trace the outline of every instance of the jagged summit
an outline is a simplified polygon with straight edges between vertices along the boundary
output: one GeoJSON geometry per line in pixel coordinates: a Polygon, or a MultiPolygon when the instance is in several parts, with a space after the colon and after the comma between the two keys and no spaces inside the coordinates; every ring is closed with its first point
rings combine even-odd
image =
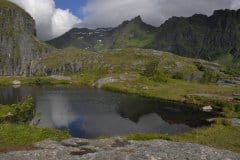
{"type": "MultiPolygon", "coordinates": [[[[99,34],[92,31],[91,38],[96,37],[95,41],[91,41],[92,45],[87,48],[92,49],[119,48],[131,47],[148,48],[172,52],[184,56],[197,58],[201,58],[209,60],[214,60],[234,52],[233,56],[240,52],[240,32],[239,28],[240,24],[240,10],[216,10],[210,17],[202,14],[195,14],[190,17],[173,17],[169,19],[159,27],[154,27],[143,22],[141,16],[138,16],[129,21],[125,21],[120,25],[106,33],[99,44],[99,34]]],[[[82,37],[77,36],[69,38],[68,32],[63,36],[48,42],[56,47],[62,47],[73,46],[83,48],[82,44],[90,42],[89,41],[88,37],[81,41],[77,40],[82,37]],[[61,39],[61,43],[59,43],[59,39],[61,39]]]]}
{"type": "Polygon", "coordinates": [[[136,22],[143,22],[143,21],[140,15],[136,17],[131,20],[131,21],[136,22]]]}

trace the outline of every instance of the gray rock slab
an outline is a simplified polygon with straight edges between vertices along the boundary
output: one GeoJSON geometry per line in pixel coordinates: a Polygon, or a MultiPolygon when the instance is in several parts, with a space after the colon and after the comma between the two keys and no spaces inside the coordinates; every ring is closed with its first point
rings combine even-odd
{"type": "Polygon", "coordinates": [[[0,160],[240,160],[240,154],[229,151],[217,149],[206,146],[196,144],[172,142],[163,140],[139,141],[127,141],[123,139],[117,138],[106,139],[98,140],[88,140],[73,138],[75,139],[70,139],[59,142],[48,140],[35,144],[35,150],[27,151],[21,151],[5,153],[0,155],[0,160]]]}

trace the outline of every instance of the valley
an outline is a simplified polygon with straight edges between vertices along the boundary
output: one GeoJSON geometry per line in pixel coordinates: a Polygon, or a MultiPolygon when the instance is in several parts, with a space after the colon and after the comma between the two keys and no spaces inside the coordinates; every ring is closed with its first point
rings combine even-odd
{"type": "MultiPolygon", "coordinates": [[[[50,151],[46,145],[53,145],[56,152],[64,148],[67,156],[71,152],[67,146],[62,145],[65,139],[73,136],[73,141],[84,140],[75,138],[95,138],[87,140],[94,147],[80,156],[93,152],[104,153],[106,148],[98,150],[94,148],[96,143],[102,143],[106,138],[106,143],[119,143],[120,147],[131,146],[137,151],[136,146],[147,143],[151,146],[159,146],[158,142],[168,146],[183,145],[185,149],[190,144],[197,148],[213,147],[221,150],[216,150],[216,153],[227,153],[235,159],[239,159],[240,143],[238,138],[240,134],[240,42],[239,38],[240,30],[240,10],[217,10],[210,16],[197,14],[190,17],[172,17],[159,27],[154,27],[143,22],[140,16],[125,22],[114,28],[100,28],[96,29],[74,28],[58,38],[45,42],[39,40],[36,36],[35,20],[22,9],[10,2],[4,0],[0,2],[0,138],[0,152],[37,149],[42,155],[44,150],[50,151]],[[114,134],[99,124],[86,126],[87,122],[102,120],[99,113],[105,116],[103,121],[117,130],[114,134]],[[165,128],[164,132],[158,132],[162,124],[177,131],[172,134],[165,128]],[[158,119],[169,117],[174,118],[155,125],[156,114],[158,119]],[[192,126],[189,124],[203,120],[209,125],[192,126]],[[80,132],[86,131],[89,126],[93,127],[92,132],[84,136],[80,132]],[[56,117],[60,118],[57,124],[55,120],[51,127],[37,124],[49,124],[56,117]],[[207,117],[198,116],[198,112],[212,115],[207,117]],[[58,107],[62,107],[50,115],[47,113],[58,107]],[[38,117],[39,111],[44,110],[42,119],[38,117]],[[147,118],[142,122],[143,128],[137,121],[142,118],[147,118]],[[43,143],[43,148],[36,147],[37,142],[43,143]],[[91,116],[95,118],[87,121],[82,119],[91,116]],[[63,125],[57,125],[60,120],[65,120],[63,125]],[[184,107],[181,111],[177,111],[179,106],[184,107]],[[55,140],[51,141],[39,142],[47,139],[55,140]],[[192,115],[185,119],[184,114],[192,115]],[[72,110],[79,114],[73,116],[72,110]],[[82,123],[83,127],[76,129],[82,123]],[[123,127],[116,129],[116,125],[123,127]],[[126,132],[121,130],[126,128],[126,132]],[[107,100],[99,102],[103,99],[107,100]],[[67,114],[59,114],[63,112],[67,114]]],[[[9,154],[0,154],[8,160],[9,154]]],[[[116,151],[112,148],[108,148],[107,151],[116,151]]]]}

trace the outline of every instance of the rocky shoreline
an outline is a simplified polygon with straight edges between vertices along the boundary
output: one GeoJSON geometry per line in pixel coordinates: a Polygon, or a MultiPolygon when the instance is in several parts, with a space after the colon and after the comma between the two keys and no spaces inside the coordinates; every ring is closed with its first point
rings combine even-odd
{"type": "Polygon", "coordinates": [[[210,147],[205,146],[196,144],[174,142],[162,140],[140,141],[128,141],[119,137],[115,137],[115,138],[92,140],[73,138],[65,140],[59,142],[48,140],[43,141],[33,145],[33,150],[27,151],[21,151],[5,153],[0,155],[0,160],[67,160],[159,160],[163,159],[172,160],[197,160],[195,159],[204,160],[236,160],[240,159],[240,154],[224,150],[215,149],[210,147]]]}

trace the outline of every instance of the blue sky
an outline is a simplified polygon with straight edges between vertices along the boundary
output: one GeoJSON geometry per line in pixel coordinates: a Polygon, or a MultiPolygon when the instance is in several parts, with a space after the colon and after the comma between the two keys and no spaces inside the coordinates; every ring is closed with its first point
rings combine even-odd
{"type": "Polygon", "coordinates": [[[55,0],[56,6],[57,8],[66,9],[70,9],[70,10],[74,15],[80,17],[78,18],[82,19],[84,18],[83,11],[82,13],[81,8],[85,6],[87,1],[88,0],[55,0]]]}

